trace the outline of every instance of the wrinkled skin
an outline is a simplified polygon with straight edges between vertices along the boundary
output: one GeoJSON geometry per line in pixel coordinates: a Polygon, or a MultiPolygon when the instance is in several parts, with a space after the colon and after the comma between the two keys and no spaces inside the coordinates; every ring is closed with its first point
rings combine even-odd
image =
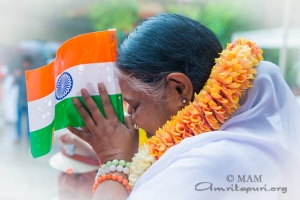
{"type": "Polygon", "coordinates": [[[191,81],[188,77],[181,73],[170,73],[166,79],[167,83],[166,90],[166,101],[162,100],[163,105],[160,104],[154,101],[141,91],[136,91],[132,89],[126,80],[119,79],[121,91],[125,101],[127,101],[129,105],[128,110],[130,116],[125,117],[125,125],[120,123],[111,104],[106,90],[103,84],[98,84],[99,93],[101,97],[107,118],[104,117],[86,90],[82,88],[82,96],[90,112],[86,111],[82,104],[78,99],[74,99],[73,103],[87,126],[79,130],[73,127],[68,127],[70,131],[90,144],[101,162],[102,163],[115,159],[122,159],[129,162],[137,151],[138,145],[138,132],[132,127],[135,123],[141,128],[146,131],[148,136],[154,135],[155,131],[187,104],[182,102],[184,98],[187,102],[191,101],[193,96],[193,90],[191,81]]]}

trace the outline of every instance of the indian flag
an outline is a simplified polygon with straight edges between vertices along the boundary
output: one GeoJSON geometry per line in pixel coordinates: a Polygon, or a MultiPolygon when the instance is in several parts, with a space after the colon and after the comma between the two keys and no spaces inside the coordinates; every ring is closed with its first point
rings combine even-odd
{"type": "Polygon", "coordinates": [[[85,125],[72,102],[72,98],[78,98],[83,102],[80,91],[83,88],[87,89],[101,111],[105,116],[98,90],[97,84],[101,82],[105,85],[117,115],[122,123],[124,123],[122,100],[121,94],[117,78],[114,71],[114,67],[117,53],[117,48],[116,33],[114,29],[101,32],[95,32],[77,36],[67,41],[58,49],[55,61],[47,65],[37,69],[26,72],[26,83],[27,91],[31,148],[31,152],[34,158],[42,156],[50,152],[52,145],[54,131],[71,126],[79,127],[85,125]]]}

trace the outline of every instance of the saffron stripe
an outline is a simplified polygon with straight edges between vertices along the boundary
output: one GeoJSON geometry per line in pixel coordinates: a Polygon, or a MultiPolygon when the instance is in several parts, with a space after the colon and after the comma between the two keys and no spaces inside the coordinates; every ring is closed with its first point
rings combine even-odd
{"type": "Polygon", "coordinates": [[[56,75],[60,74],[67,69],[74,66],[87,63],[95,63],[112,62],[116,62],[117,50],[117,45],[116,34],[115,30],[107,30],[109,31],[97,32],[89,33],[74,37],[62,44],[62,46],[58,49],[56,58],[55,63],[55,73],[56,75]],[[70,59],[64,59],[68,57],[70,59]]]}
{"type": "Polygon", "coordinates": [[[34,70],[25,71],[26,77],[27,101],[30,102],[39,99],[46,96],[50,94],[54,91],[55,83],[55,79],[53,71],[53,66],[53,62],[45,66],[34,70]]]}
{"type": "Polygon", "coordinates": [[[54,80],[55,82],[56,77],[63,73],[66,70],[72,67],[88,63],[102,63],[115,62],[117,54],[116,48],[117,44],[115,30],[107,30],[109,31],[97,32],[89,33],[74,37],[62,44],[62,45],[57,51],[57,56],[54,62],[40,68],[33,70],[26,71],[26,81],[28,100],[30,102],[41,98],[48,95],[53,92],[55,85],[54,80]]]}

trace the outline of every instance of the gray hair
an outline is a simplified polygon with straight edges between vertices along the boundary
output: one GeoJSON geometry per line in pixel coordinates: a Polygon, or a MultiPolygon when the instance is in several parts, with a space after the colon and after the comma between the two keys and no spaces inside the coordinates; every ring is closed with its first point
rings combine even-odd
{"type": "Polygon", "coordinates": [[[163,105],[167,101],[166,96],[166,87],[167,83],[166,78],[169,73],[170,75],[170,72],[162,72],[153,82],[149,83],[142,81],[142,77],[138,78],[138,75],[134,73],[129,74],[116,67],[115,69],[116,73],[120,79],[126,80],[131,88],[136,91],[145,93],[152,101],[154,101],[157,106],[159,106],[163,105]]]}

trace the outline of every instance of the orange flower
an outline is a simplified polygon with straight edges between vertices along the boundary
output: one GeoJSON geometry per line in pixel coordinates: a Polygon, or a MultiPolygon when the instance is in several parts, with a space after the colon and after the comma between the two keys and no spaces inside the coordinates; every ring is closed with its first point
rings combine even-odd
{"type": "Polygon", "coordinates": [[[160,128],[157,132],[156,135],[157,137],[161,139],[166,146],[170,147],[174,145],[174,143],[172,135],[168,132],[160,128]]]}
{"type": "Polygon", "coordinates": [[[221,53],[219,58],[216,59],[216,64],[212,69],[211,74],[205,85],[199,94],[195,94],[193,103],[192,102],[180,111],[160,129],[156,131],[156,135],[149,139],[147,144],[150,149],[152,156],[158,158],[169,148],[181,142],[184,138],[214,130],[218,130],[235,110],[239,108],[238,102],[243,95],[245,90],[253,86],[252,81],[255,77],[253,76],[257,73],[255,68],[262,59],[262,50],[249,40],[238,39],[231,44],[228,44],[226,49],[221,53]]]}
{"type": "Polygon", "coordinates": [[[156,136],[154,136],[150,138],[146,143],[149,147],[151,151],[152,156],[156,157],[160,154],[159,153],[158,145],[163,142],[156,136]]]}
{"type": "Polygon", "coordinates": [[[140,176],[158,159],[164,154],[167,149],[181,142],[184,138],[210,131],[217,130],[224,124],[231,114],[239,108],[238,102],[245,92],[245,90],[253,86],[252,82],[255,78],[254,76],[257,72],[255,68],[262,59],[262,50],[249,40],[238,39],[231,44],[228,44],[226,49],[222,51],[219,58],[216,59],[216,64],[212,69],[211,74],[205,85],[199,94],[194,94],[194,101],[180,111],[174,116],[161,128],[156,131],[156,135],[150,138],[145,145],[139,151],[135,156],[131,165],[129,179],[132,188],[140,176]]]}

